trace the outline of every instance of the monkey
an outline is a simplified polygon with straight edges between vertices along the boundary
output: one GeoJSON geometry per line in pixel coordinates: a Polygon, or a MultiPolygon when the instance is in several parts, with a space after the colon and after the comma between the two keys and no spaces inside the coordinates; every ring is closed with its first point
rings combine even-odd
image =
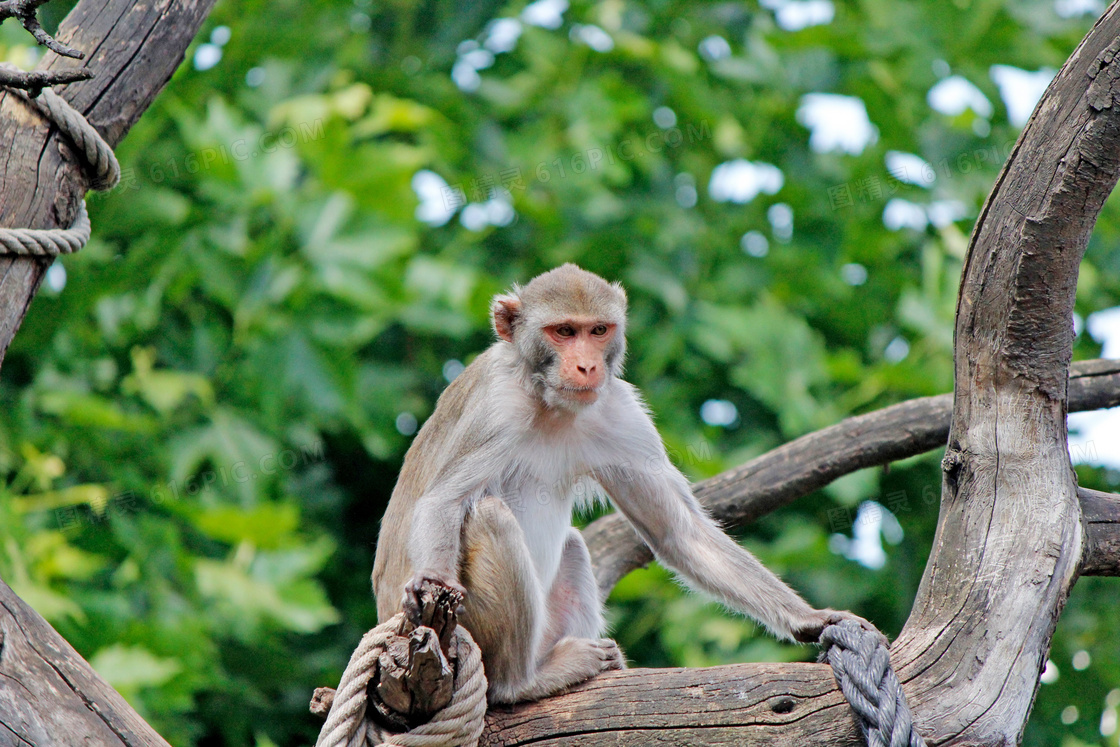
{"type": "Polygon", "coordinates": [[[481,648],[490,704],[534,700],[555,694],[606,671],[626,666],[618,645],[604,635],[602,607],[588,549],[571,519],[575,503],[602,494],[626,517],[657,558],[691,585],[757,620],[779,638],[815,642],[826,625],[850,618],[872,631],[871,624],[849,612],[814,608],[717,526],[694,497],[687,479],[672,463],[637,388],[622,379],[628,300],[621,285],[566,263],[492,299],[491,322],[498,339],[448,385],[408,451],[380,528],[372,579],[381,622],[402,610],[416,615],[420,586],[427,580],[465,595],[459,619],[481,648]]]}

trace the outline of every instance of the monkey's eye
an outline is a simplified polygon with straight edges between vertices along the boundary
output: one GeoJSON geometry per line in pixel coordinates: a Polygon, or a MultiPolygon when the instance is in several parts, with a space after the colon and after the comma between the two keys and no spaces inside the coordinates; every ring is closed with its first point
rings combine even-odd
{"type": "Polygon", "coordinates": [[[556,330],[556,334],[561,337],[571,337],[575,335],[575,331],[573,327],[569,325],[560,325],[556,330]]]}
{"type": "Polygon", "coordinates": [[[604,336],[607,332],[607,326],[603,324],[600,324],[592,328],[591,334],[597,336],[604,336]]]}

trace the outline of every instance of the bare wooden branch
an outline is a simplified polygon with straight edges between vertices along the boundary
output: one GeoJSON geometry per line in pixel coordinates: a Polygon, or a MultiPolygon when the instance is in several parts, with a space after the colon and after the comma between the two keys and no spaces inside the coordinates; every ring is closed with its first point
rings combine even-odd
{"type": "Polygon", "coordinates": [[[1058,617],[1080,569],[1085,541],[1074,474],[1070,466],[1066,425],[1067,383],[1073,338],[1072,317],[1079,265],[1098,214],[1120,175],[1120,4],[1112,4],[1055,77],[1028,122],[977,221],[964,266],[956,319],[954,411],[945,458],[940,519],[932,551],[909,619],[891,653],[900,676],[910,684],[925,733],[937,744],[1003,745],[1020,743],[1058,617]]]}
{"type": "Polygon", "coordinates": [[[1085,551],[1080,570],[1080,575],[1089,576],[1120,576],[1120,495],[1111,494],[1079,487],[1078,491],[1085,534],[1085,551]]]}
{"type": "MultiPolygon", "coordinates": [[[[885,464],[944,446],[948,436],[952,411],[951,393],[907,401],[867,414],[853,417],[795,440],[728,471],[693,486],[698,497],[724,526],[743,527],[844,475],[860,469],[885,464]]],[[[623,516],[612,514],[594,521],[584,531],[604,599],[625,574],[652,561],[652,555],[623,516]]],[[[1095,360],[1074,363],[1069,380],[1069,411],[1095,410],[1120,405],[1120,360],[1095,360]]]]}
{"type": "Polygon", "coordinates": [[[46,33],[39,22],[36,13],[39,6],[45,4],[49,0],[0,0],[0,23],[9,18],[18,18],[26,30],[31,33],[39,44],[47,47],[59,55],[76,59],[84,59],[84,53],[78,50],[60,43],[46,33]]]}
{"type": "Polygon", "coordinates": [[[43,88],[71,83],[92,78],[94,73],[87,68],[79,68],[54,71],[21,71],[0,65],[0,88],[5,87],[25,90],[34,98],[40,94],[43,88]]]}
{"type": "Polygon", "coordinates": [[[796,664],[746,664],[697,669],[631,669],[604,674],[566,694],[535,703],[490,709],[479,747],[595,747],[648,747],[652,745],[708,746],[771,745],[778,747],[803,747],[809,743],[839,747],[864,747],[853,713],[838,689],[827,664],[796,664]]]}

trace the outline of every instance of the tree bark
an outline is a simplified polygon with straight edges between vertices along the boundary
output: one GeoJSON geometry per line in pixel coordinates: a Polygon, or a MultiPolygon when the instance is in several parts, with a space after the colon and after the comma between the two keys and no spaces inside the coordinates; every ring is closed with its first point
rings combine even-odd
{"type": "MultiPolygon", "coordinates": [[[[790,442],[744,464],[692,486],[697,496],[724,527],[743,527],[848,473],[880,465],[946,446],[952,413],[953,394],[945,394],[907,401],[846,420],[790,442]]],[[[592,522],[584,532],[604,600],[620,579],[631,571],[649,563],[654,557],[624,517],[614,513],[592,522]]],[[[1120,361],[1104,359],[1074,363],[1069,379],[1069,411],[1096,410],[1120,405],[1120,361]]]]}
{"type": "Polygon", "coordinates": [[[1120,496],[1087,489],[1080,487],[1078,491],[1081,507],[1081,513],[1085,538],[1085,551],[1080,570],[1081,576],[1120,576],[1120,496]]]}
{"type": "Polygon", "coordinates": [[[75,744],[119,747],[123,745],[167,747],[167,743],[88,664],[59,634],[0,580],[0,745],[48,745],[75,744]]]}
{"type": "Polygon", "coordinates": [[[479,747],[513,747],[524,745],[555,747],[647,747],[651,745],[711,746],[770,745],[777,747],[802,747],[811,743],[837,747],[863,747],[864,743],[851,709],[836,686],[829,665],[802,663],[798,664],[742,664],[707,668],[633,669],[603,674],[569,693],[535,703],[493,708],[487,713],[487,724],[479,747]]]}
{"type": "MultiPolygon", "coordinates": [[[[49,625],[0,581],[0,745],[43,745],[76,744],[111,747],[168,745],[49,625]]],[[[155,0],[146,4],[125,0],[82,0],[61,24],[57,37],[84,52],[97,77],[61,88],[59,93],[89,120],[112,146],[120,141],[172,75],[213,4],[213,0],[155,0]]],[[[0,90],[0,140],[6,151],[0,159],[0,225],[31,228],[68,227],[86,191],[86,179],[68,141],[16,95],[0,90]]],[[[0,362],[23,318],[50,261],[0,256],[0,362]]],[[[75,64],[48,52],[40,69],[55,70],[75,64]]]]}
{"type": "Polygon", "coordinates": [[[916,707],[916,724],[938,744],[1001,745],[1020,743],[1055,626],[1079,570],[1086,541],[1067,441],[1067,380],[1073,340],[1072,316],[1079,265],[1097,216],[1120,174],[1120,58],[1120,5],[1112,5],[1056,76],[1035,110],[977,221],[964,267],[956,322],[954,411],[945,459],[940,519],[931,555],[910,617],[892,651],[892,660],[916,707]]]}

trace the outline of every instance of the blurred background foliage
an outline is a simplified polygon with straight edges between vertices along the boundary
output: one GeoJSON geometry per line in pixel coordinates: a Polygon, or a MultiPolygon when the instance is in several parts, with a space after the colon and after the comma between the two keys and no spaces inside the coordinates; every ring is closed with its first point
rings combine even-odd
{"type": "MultiPolygon", "coordinates": [[[[90,196],[95,238],[84,251],[54,266],[4,364],[0,398],[0,576],[40,612],[175,745],[291,745],[312,743],[318,726],[306,711],[312,687],[335,682],[360,634],[376,623],[368,580],[377,528],[406,448],[447,382],[492,340],[485,309],[491,295],[566,260],[625,283],[633,300],[628,378],[643,389],[679,465],[698,480],[851,414],[952,388],[952,323],[958,277],[970,227],[1036,97],[1103,9],[1092,0],[909,2],[774,0],[752,3],[617,0],[465,3],[355,0],[221,0],[176,76],[119,148],[125,179],[109,196],[90,196]],[[1003,84],[1037,89],[1025,106],[1003,84]]],[[[932,541],[940,484],[936,453],[846,478],[747,529],[742,540],[816,604],[857,610],[894,636],[906,618],[932,541]]],[[[1080,580],[1062,618],[1026,739],[1028,745],[1118,745],[1120,590],[1114,581],[1080,580]]],[[[610,603],[612,627],[634,665],[689,665],[812,658],[813,649],[782,645],[680,587],[656,566],[625,578],[610,603]]],[[[1103,214],[1082,270],[1078,317],[1120,305],[1120,210],[1113,200],[1103,214]]],[[[37,54],[20,28],[0,29],[0,56],[29,66],[37,54]]],[[[1083,464],[1077,470],[1083,485],[1116,490],[1118,470],[1083,464]]],[[[1076,357],[1097,357],[1101,342],[1081,332],[1076,357]]],[[[52,27],[70,6],[58,0],[42,11],[52,27]]]]}

